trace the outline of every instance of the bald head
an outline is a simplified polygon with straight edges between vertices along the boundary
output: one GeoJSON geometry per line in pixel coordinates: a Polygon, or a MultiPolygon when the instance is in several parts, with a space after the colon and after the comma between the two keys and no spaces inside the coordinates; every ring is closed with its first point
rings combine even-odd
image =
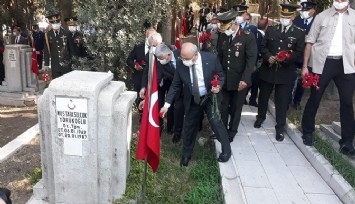
{"type": "Polygon", "coordinates": [[[197,46],[195,44],[188,42],[186,43],[184,43],[181,48],[181,58],[186,59],[190,59],[194,57],[194,55],[196,55],[198,51],[197,46]]]}
{"type": "Polygon", "coordinates": [[[147,28],[146,35],[146,39],[148,39],[148,37],[155,33],[157,33],[155,29],[151,28],[149,28],[148,30],[147,28]]]}

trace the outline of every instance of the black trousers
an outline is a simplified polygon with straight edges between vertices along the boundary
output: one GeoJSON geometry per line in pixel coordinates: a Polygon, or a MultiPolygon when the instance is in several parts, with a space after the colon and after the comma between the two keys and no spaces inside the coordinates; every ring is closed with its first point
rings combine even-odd
{"type": "Polygon", "coordinates": [[[238,92],[239,91],[228,91],[224,90],[222,91],[223,97],[222,103],[221,106],[221,117],[223,122],[225,126],[230,132],[237,133],[238,131],[239,124],[241,119],[241,114],[244,103],[248,89],[247,88],[243,90],[238,92]],[[231,119],[228,125],[228,119],[230,115],[231,119]]]}
{"type": "Polygon", "coordinates": [[[228,133],[221,119],[217,117],[213,117],[212,112],[212,102],[210,96],[206,101],[203,106],[195,103],[192,96],[189,112],[186,115],[184,123],[183,146],[183,157],[190,157],[193,151],[199,126],[200,120],[201,115],[204,111],[207,115],[208,120],[213,130],[216,135],[217,140],[221,143],[222,149],[222,153],[231,153],[231,148],[228,136],[228,133]]]}
{"type": "Polygon", "coordinates": [[[344,68],[342,60],[326,59],[322,75],[320,76],[320,80],[318,84],[320,88],[318,91],[313,87],[311,87],[311,94],[308,100],[303,114],[302,123],[303,134],[312,134],[315,129],[315,117],[322,97],[326,88],[332,79],[334,81],[339,93],[340,101],[340,111],[341,133],[342,138],[339,142],[340,145],[352,145],[353,140],[355,132],[354,112],[353,107],[353,97],[355,86],[355,74],[344,74],[344,68]]]}
{"type": "Polygon", "coordinates": [[[260,80],[260,90],[258,103],[258,113],[257,117],[262,119],[266,119],[266,115],[268,107],[268,102],[271,94],[275,86],[275,93],[274,97],[276,113],[276,124],[275,128],[277,133],[281,133],[284,131],[284,127],[286,123],[286,118],[288,105],[289,101],[290,93],[289,88],[290,90],[290,85],[288,84],[274,84],[267,82],[263,80],[260,80]]]}
{"type": "Polygon", "coordinates": [[[37,61],[40,71],[42,69],[43,61],[43,54],[41,55],[42,54],[37,54],[37,61]]]}
{"type": "Polygon", "coordinates": [[[184,116],[184,108],[183,97],[178,97],[180,98],[176,99],[172,105],[175,108],[170,108],[167,114],[168,114],[168,119],[169,117],[169,111],[171,111],[173,116],[170,116],[173,119],[168,120],[168,130],[169,128],[169,127],[173,127],[173,129],[174,135],[179,136],[181,136],[183,128],[184,116]],[[169,124],[171,123],[173,123],[173,125],[169,124]],[[170,123],[169,122],[170,120],[170,123]]]}
{"type": "Polygon", "coordinates": [[[63,76],[63,75],[68,73],[72,71],[73,70],[64,70],[62,71],[52,70],[52,79],[53,79],[63,76]]]}
{"type": "Polygon", "coordinates": [[[259,86],[259,71],[257,70],[252,73],[252,86],[250,88],[251,95],[249,99],[249,102],[256,102],[257,96],[258,96],[259,86]]]}

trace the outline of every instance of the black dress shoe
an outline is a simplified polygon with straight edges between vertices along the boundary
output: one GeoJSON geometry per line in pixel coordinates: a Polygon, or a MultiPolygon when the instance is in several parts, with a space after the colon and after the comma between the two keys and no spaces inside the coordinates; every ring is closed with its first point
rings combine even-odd
{"type": "Polygon", "coordinates": [[[260,128],[262,123],[263,123],[265,119],[257,118],[257,119],[254,124],[254,128],[260,128]]]}
{"type": "Polygon", "coordinates": [[[303,136],[302,134],[303,144],[307,146],[312,146],[313,144],[312,134],[304,134],[303,136]]]}
{"type": "Polygon", "coordinates": [[[226,162],[230,159],[231,156],[231,153],[222,153],[218,156],[220,157],[216,160],[219,162],[223,162],[221,163],[226,162]]]}
{"type": "Polygon", "coordinates": [[[191,156],[187,157],[182,157],[181,161],[180,162],[180,166],[186,166],[184,167],[188,166],[188,164],[191,158],[191,156]]]}
{"type": "Polygon", "coordinates": [[[181,135],[175,135],[175,133],[172,139],[172,142],[176,144],[177,143],[180,141],[181,137],[181,135]]]}
{"type": "Polygon", "coordinates": [[[275,139],[280,142],[282,142],[284,139],[284,134],[282,133],[276,133],[276,135],[275,139]]]}
{"type": "Polygon", "coordinates": [[[355,157],[355,150],[353,146],[351,145],[352,146],[348,145],[350,146],[344,145],[341,146],[339,151],[343,154],[348,156],[355,157]]]}
{"type": "Polygon", "coordinates": [[[258,105],[256,101],[249,101],[249,105],[251,106],[258,107],[258,105]]]}

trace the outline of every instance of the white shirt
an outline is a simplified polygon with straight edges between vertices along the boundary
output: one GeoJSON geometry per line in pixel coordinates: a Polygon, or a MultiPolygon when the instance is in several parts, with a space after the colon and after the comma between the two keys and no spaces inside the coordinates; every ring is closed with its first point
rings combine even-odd
{"type": "Polygon", "coordinates": [[[307,25],[309,25],[313,19],[313,16],[307,19],[304,19],[304,22],[307,22],[307,25]]]}
{"type": "Polygon", "coordinates": [[[339,13],[339,16],[333,39],[332,39],[328,54],[328,56],[342,56],[343,54],[343,47],[342,42],[343,34],[342,36],[343,25],[342,21],[343,17],[343,13],[339,13]]]}
{"type": "Polygon", "coordinates": [[[265,36],[265,32],[263,30],[257,29],[262,35],[263,36],[265,36]]]}
{"type": "Polygon", "coordinates": [[[145,42],[145,54],[146,56],[149,51],[149,48],[147,44],[145,42]]]}
{"type": "Polygon", "coordinates": [[[17,36],[15,40],[15,43],[18,44],[20,40],[20,36],[17,36]]]}
{"type": "MultiPolygon", "coordinates": [[[[202,61],[200,53],[198,53],[198,57],[194,65],[195,65],[194,68],[195,66],[198,81],[199,89],[200,96],[203,96],[207,94],[207,90],[206,89],[204,80],[203,71],[202,61]]],[[[190,72],[191,86],[192,87],[193,82],[192,67],[193,66],[189,67],[190,72]]]]}

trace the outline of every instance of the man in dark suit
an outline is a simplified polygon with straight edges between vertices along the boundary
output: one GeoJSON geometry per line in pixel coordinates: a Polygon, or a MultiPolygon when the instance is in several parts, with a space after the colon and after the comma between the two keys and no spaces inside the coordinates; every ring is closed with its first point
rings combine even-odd
{"type": "Polygon", "coordinates": [[[266,119],[269,97],[275,86],[275,96],[276,120],[276,141],[284,141],[284,127],[286,123],[286,116],[289,99],[290,96],[289,85],[295,70],[294,61],[302,57],[305,39],[305,32],[301,29],[292,24],[292,20],[295,16],[295,12],[298,7],[297,5],[287,4],[281,4],[281,12],[280,25],[273,26],[269,26],[266,31],[262,45],[261,54],[264,60],[259,72],[260,82],[259,104],[257,119],[254,124],[254,128],[260,128],[262,123],[266,119]],[[277,59],[276,54],[281,51],[292,52],[291,57],[285,60],[277,59]]]}
{"type": "Polygon", "coordinates": [[[12,44],[27,44],[27,42],[26,38],[21,35],[21,29],[18,27],[14,27],[13,30],[13,34],[14,36],[12,40],[12,44]]]}
{"type": "Polygon", "coordinates": [[[142,84],[142,79],[143,71],[146,67],[148,62],[146,61],[148,58],[147,56],[149,49],[148,37],[154,33],[156,33],[157,32],[153,29],[148,29],[146,32],[145,38],[145,42],[136,45],[130,53],[126,61],[127,65],[131,68],[132,72],[133,88],[137,93],[138,99],[139,97],[139,91],[141,90],[142,84]]]}
{"type": "Polygon", "coordinates": [[[224,74],[217,56],[213,54],[204,52],[198,52],[197,46],[191,43],[186,43],[182,45],[180,60],[177,61],[177,67],[171,87],[166,98],[166,102],[160,112],[164,116],[167,112],[179,90],[182,90],[185,110],[184,132],[183,145],[183,152],[180,164],[182,166],[187,166],[191,156],[196,139],[199,124],[199,120],[203,111],[207,114],[208,119],[217,138],[220,142],[222,147],[222,153],[219,155],[218,162],[224,162],[228,161],[231,155],[231,149],[228,137],[228,133],[223,123],[218,115],[212,113],[212,102],[210,94],[218,94],[220,91],[224,83],[224,74]],[[211,83],[214,75],[219,75],[218,81],[220,85],[216,87],[212,87],[211,83]]]}
{"type": "Polygon", "coordinates": [[[71,56],[68,44],[69,33],[61,27],[60,18],[60,14],[55,14],[57,15],[52,15],[47,17],[52,26],[52,30],[48,31],[45,35],[45,43],[46,43],[44,51],[44,55],[45,69],[49,69],[49,62],[51,62],[51,70],[53,79],[57,78],[71,71],[72,71],[71,66],[71,56]]]}
{"type": "MultiPolygon", "coordinates": [[[[294,25],[300,28],[305,30],[307,35],[312,25],[315,18],[316,10],[315,11],[316,4],[312,2],[306,2],[301,2],[302,9],[301,9],[299,17],[298,15],[293,22],[294,25]]],[[[302,78],[298,79],[298,74],[296,73],[300,73],[303,63],[303,56],[295,62],[296,68],[297,66],[297,71],[295,71],[291,85],[291,93],[290,102],[295,109],[301,109],[300,104],[303,96],[304,90],[303,86],[302,85],[302,78]],[[292,99],[292,93],[294,93],[293,100],[292,99]],[[296,86],[295,88],[295,84],[296,82],[296,86]]],[[[311,71],[311,67],[307,67],[310,69],[311,71]]]]}
{"type": "Polygon", "coordinates": [[[36,23],[35,25],[32,25],[32,39],[33,39],[36,51],[38,65],[40,70],[42,69],[43,59],[43,52],[45,44],[45,34],[40,29],[39,31],[39,27],[36,23]]]}
{"type": "MultiPolygon", "coordinates": [[[[222,14],[217,18],[221,21],[233,21],[228,31],[220,35],[225,35],[224,40],[219,51],[218,55],[222,63],[222,67],[225,75],[225,82],[223,88],[222,95],[223,95],[221,115],[224,124],[228,130],[230,143],[238,132],[238,128],[240,121],[243,104],[248,90],[247,87],[251,85],[251,73],[253,72],[257,56],[257,47],[255,37],[249,31],[245,31],[240,28],[239,24],[234,21],[235,17],[234,15],[222,14]],[[228,121],[230,115],[230,121],[228,121]]],[[[236,15],[241,15],[241,12],[234,11],[236,15]]]]}
{"type": "Polygon", "coordinates": [[[70,32],[68,40],[70,52],[72,57],[85,57],[86,53],[85,52],[85,48],[83,45],[82,35],[77,29],[78,24],[77,23],[77,17],[72,17],[64,19],[68,27],[69,32],[70,32]]]}
{"type": "MultiPolygon", "coordinates": [[[[176,69],[176,65],[180,52],[177,50],[173,51],[173,49],[167,45],[162,43],[157,46],[155,54],[157,58],[157,68],[158,84],[163,80],[163,85],[161,89],[158,89],[158,92],[161,91],[161,94],[158,93],[158,98],[159,102],[162,102],[160,109],[164,105],[165,95],[168,91],[170,87],[173,80],[174,74],[176,69]]],[[[173,103],[171,105],[175,108],[170,108],[167,114],[167,124],[168,132],[172,131],[174,135],[172,139],[173,143],[177,143],[181,138],[182,131],[184,118],[184,111],[183,100],[182,95],[180,90],[180,93],[176,94],[175,98],[173,103]]]]}

